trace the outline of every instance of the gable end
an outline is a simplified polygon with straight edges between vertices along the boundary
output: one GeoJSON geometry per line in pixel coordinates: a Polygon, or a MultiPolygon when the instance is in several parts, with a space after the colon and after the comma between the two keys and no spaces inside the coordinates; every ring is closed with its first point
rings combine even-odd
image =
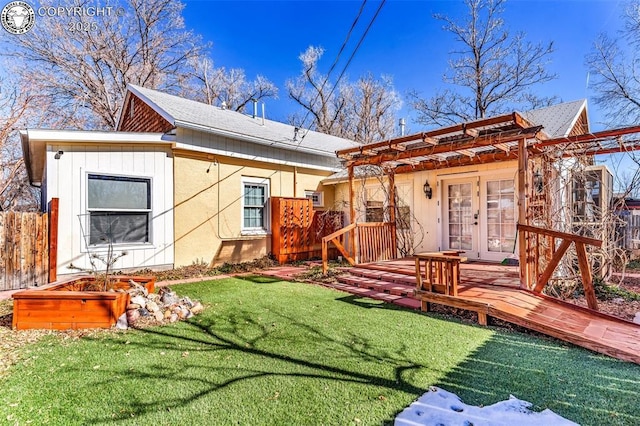
{"type": "Polygon", "coordinates": [[[140,132],[165,133],[174,128],[174,125],[168,121],[142,100],[134,94],[129,93],[124,104],[119,126],[117,130],[127,132],[140,132]]]}

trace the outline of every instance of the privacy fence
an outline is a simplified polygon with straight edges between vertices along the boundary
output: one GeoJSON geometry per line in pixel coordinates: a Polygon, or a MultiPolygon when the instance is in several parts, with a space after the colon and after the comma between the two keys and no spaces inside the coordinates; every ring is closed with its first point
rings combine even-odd
{"type": "MultiPolygon", "coordinates": [[[[300,260],[307,260],[322,257],[322,237],[332,233],[344,226],[343,211],[320,211],[314,210],[312,199],[299,198],[271,197],[271,209],[272,219],[271,223],[272,239],[272,252],[277,261],[281,263],[300,260]]],[[[332,249],[333,258],[337,257],[337,251],[332,249]]]]}
{"type": "Polygon", "coordinates": [[[58,199],[53,199],[49,206],[49,213],[19,212],[10,211],[6,212],[0,212],[0,291],[22,289],[31,286],[40,286],[56,280],[57,229],[58,207],[58,199]]]}

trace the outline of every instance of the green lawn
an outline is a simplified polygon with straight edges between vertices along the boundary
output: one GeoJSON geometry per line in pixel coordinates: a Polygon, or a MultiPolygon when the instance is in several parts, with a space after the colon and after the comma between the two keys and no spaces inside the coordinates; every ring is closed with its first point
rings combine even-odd
{"type": "Polygon", "coordinates": [[[247,278],[218,280],[174,287],[179,293],[203,301],[208,309],[190,322],[146,330],[109,334],[97,338],[68,341],[52,338],[24,348],[24,358],[0,383],[0,425],[55,424],[218,425],[380,425],[389,421],[433,384],[458,394],[466,403],[488,405],[513,396],[533,402],[537,411],[547,408],[583,425],[639,424],[640,366],[619,361],[570,346],[515,333],[467,325],[306,284],[247,278]]]}

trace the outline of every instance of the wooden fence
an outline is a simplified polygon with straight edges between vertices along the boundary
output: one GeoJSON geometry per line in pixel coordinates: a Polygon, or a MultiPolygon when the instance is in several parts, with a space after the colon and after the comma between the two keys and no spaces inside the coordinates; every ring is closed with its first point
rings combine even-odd
{"type": "Polygon", "coordinates": [[[48,282],[48,214],[8,211],[10,212],[0,212],[0,244],[2,248],[0,252],[0,290],[14,290],[36,285],[42,285],[48,282]]]}
{"type": "Polygon", "coordinates": [[[58,206],[58,199],[53,199],[49,207],[50,213],[18,212],[0,212],[0,291],[23,289],[29,286],[40,286],[56,280],[57,228],[58,206]]]}
{"type": "Polygon", "coordinates": [[[312,200],[304,198],[293,198],[271,197],[271,206],[272,253],[280,263],[299,260],[307,260],[315,257],[319,258],[322,253],[321,238],[343,227],[343,213],[335,211],[314,211],[312,200]]]}

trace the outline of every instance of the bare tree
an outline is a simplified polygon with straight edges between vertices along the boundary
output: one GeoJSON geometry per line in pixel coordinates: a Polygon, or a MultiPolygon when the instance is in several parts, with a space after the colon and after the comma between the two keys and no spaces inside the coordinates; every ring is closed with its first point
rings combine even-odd
{"type": "Polygon", "coordinates": [[[394,134],[395,114],[401,106],[401,100],[394,88],[391,77],[385,76],[378,80],[369,73],[355,82],[331,82],[328,76],[321,73],[318,68],[318,64],[324,52],[323,48],[311,46],[299,56],[302,65],[302,72],[296,79],[287,81],[286,85],[289,97],[302,107],[304,113],[291,117],[292,123],[321,132],[354,140],[361,143],[367,143],[388,138],[394,134]],[[306,123],[306,117],[311,117],[311,124],[306,123]]]}
{"type": "Polygon", "coordinates": [[[218,104],[230,109],[241,112],[245,110],[246,105],[253,100],[257,101],[268,98],[277,98],[278,88],[264,76],[258,75],[254,81],[247,81],[244,70],[240,69],[228,69],[221,67],[215,68],[211,60],[204,58],[193,61],[193,77],[195,83],[192,87],[192,98],[210,105],[218,104]]]}
{"type": "Polygon", "coordinates": [[[417,91],[409,92],[409,100],[419,114],[418,121],[423,124],[431,126],[443,126],[485,117],[521,107],[529,109],[550,102],[533,95],[531,89],[536,85],[552,80],[555,76],[545,70],[554,44],[533,44],[525,40],[525,34],[521,32],[511,35],[501,17],[505,0],[464,0],[469,12],[463,21],[459,22],[445,15],[435,15],[435,18],[444,22],[444,30],[452,34],[461,48],[451,52],[452,58],[449,62],[449,71],[444,77],[444,82],[454,87],[442,90],[426,100],[417,91]]]}
{"type": "MultiPolygon", "coordinates": [[[[109,14],[68,18],[57,16],[41,17],[32,31],[20,37],[14,37],[4,47],[5,55],[10,55],[14,61],[14,70],[34,89],[51,100],[58,115],[62,115],[68,127],[114,129],[126,88],[127,83],[179,93],[189,75],[189,60],[200,55],[204,48],[199,38],[190,31],[185,30],[181,12],[184,4],[171,0],[128,0],[123,9],[124,15],[109,14]]],[[[68,0],[61,3],[56,1],[53,6],[77,6],[76,2],[68,0]]]]}
{"type": "Polygon", "coordinates": [[[610,125],[617,126],[637,124],[640,117],[640,70],[639,66],[640,40],[640,0],[635,0],[624,9],[623,18],[625,24],[623,29],[616,38],[606,34],[600,34],[594,43],[591,52],[586,58],[586,63],[589,68],[592,86],[596,93],[595,102],[601,106],[610,125]]]}
{"type": "Polygon", "coordinates": [[[15,84],[12,84],[5,78],[0,80],[0,211],[5,211],[10,209],[19,210],[36,210],[38,205],[37,194],[29,185],[20,148],[19,138],[15,130],[24,123],[26,111],[34,104],[34,98],[24,92],[20,92],[15,84]]]}

